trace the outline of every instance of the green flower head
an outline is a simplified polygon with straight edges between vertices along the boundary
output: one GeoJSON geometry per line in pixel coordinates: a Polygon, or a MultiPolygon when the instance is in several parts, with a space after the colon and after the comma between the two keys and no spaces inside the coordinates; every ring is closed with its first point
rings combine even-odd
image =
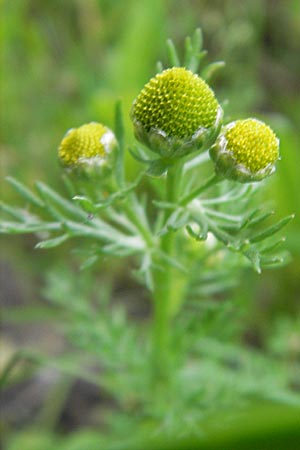
{"type": "Polygon", "coordinates": [[[92,122],[81,126],[79,128],[71,129],[67,132],[60,145],[58,152],[60,160],[64,166],[71,167],[85,165],[102,166],[107,164],[109,160],[109,156],[111,152],[116,145],[116,140],[114,135],[110,129],[99,123],[92,122]]]}
{"type": "Polygon", "coordinates": [[[231,123],[224,127],[214,146],[210,149],[210,154],[215,164],[216,172],[224,177],[233,179],[242,182],[259,181],[274,172],[275,168],[275,164],[279,157],[279,140],[271,128],[263,122],[253,118],[242,120],[238,120],[231,123]]]}
{"type": "Polygon", "coordinates": [[[221,121],[222,111],[211,88],[196,74],[182,67],[174,67],[158,74],[146,84],[134,102],[131,114],[137,139],[162,156],[168,158],[181,156],[201,147],[208,137],[208,132],[217,127],[221,121]]]}

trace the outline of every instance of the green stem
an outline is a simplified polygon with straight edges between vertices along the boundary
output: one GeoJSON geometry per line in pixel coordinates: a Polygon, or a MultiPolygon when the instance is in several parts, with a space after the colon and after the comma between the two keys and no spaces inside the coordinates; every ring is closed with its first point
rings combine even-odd
{"type": "Polygon", "coordinates": [[[179,201],[181,206],[185,206],[189,203],[195,198],[199,196],[202,192],[221,181],[224,178],[219,175],[214,174],[202,185],[197,188],[185,197],[179,201]]]}
{"type": "MultiPolygon", "coordinates": [[[[154,271],[153,275],[154,281],[154,293],[153,342],[154,376],[156,381],[161,381],[167,378],[170,360],[170,332],[173,294],[173,282],[174,278],[173,273],[174,269],[165,259],[159,258],[157,262],[158,266],[154,271]]],[[[182,168],[181,162],[168,169],[166,184],[166,201],[171,203],[176,202],[179,193],[182,168]]],[[[160,249],[162,253],[170,257],[174,257],[175,249],[175,233],[171,231],[162,236],[160,242],[160,249]]],[[[167,221],[172,211],[166,211],[165,216],[165,221],[167,221]]]]}
{"type": "MultiPolygon", "coordinates": [[[[135,227],[146,243],[148,248],[153,248],[153,236],[146,217],[144,211],[141,209],[136,196],[134,192],[129,192],[123,202],[122,207],[127,217],[135,227]]],[[[120,187],[115,177],[111,181],[110,190],[112,192],[119,192],[120,187]]],[[[123,183],[123,189],[125,186],[123,183]]]]}
{"type": "Polygon", "coordinates": [[[128,198],[124,203],[124,209],[127,216],[141,234],[148,247],[151,248],[153,245],[153,236],[149,227],[146,222],[142,220],[143,218],[141,217],[142,211],[138,211],[138,207],[137,202],[135,195],[131,193],[128,198]]]}

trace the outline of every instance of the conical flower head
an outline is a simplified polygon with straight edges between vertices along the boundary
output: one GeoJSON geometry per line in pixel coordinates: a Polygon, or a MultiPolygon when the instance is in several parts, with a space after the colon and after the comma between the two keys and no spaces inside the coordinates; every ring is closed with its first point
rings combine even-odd
{"type": "Polygon", "coordinates": [[[146,84],[134,102],[132,109],[132,118],[137,139],[162,156],[172,158],[188,153],[201,146],[211,133],[219,124],[222,115],[222,111],[215,97],[214,93],[207,83],[196,74],[182,67],[174,67],[158,74],[146,84]]]}
{"type": "Polygon", "coordinates": [[[275,164],[279,157],[279,140],[271,128],[263,122],[253,118],[242,120],[238,120],[231,123],[224,127],[214,146],[210,149],[210,154],[215,163],[216,172],[221,175],[241,182],[259,181],[274,172],[275,168],[275,164]]]}
{"type": "Polygon", "coordinates": [[[60,160],[64,166],[71,167],[76,167],[84,165],[97,166],[102,166],[107,165],[110,161],[110,155],[116,144],[116,140],[114,135],[110,129],[99,123],[92,122],[88,124],[83,125],[78,128],[71,129],[67,132],[60,145],[58,152],[60,160]]]}

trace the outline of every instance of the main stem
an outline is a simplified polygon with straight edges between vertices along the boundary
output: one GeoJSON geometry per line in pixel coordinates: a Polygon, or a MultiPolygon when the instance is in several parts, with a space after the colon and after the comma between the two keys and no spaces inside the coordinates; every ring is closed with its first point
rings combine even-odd
{"type": "MultiPolygon", "coordinates": [[[[158,267],[154,271],[154,301],[153,348],[154,370],[155,381],[162,381],[167,378],[170,365],[170,337],[171,315],[173,295],[172,283],[173,281],[173,267],[163,258],[159,256],[157,263],[158,267]]],[[[180,162],[168,169],[166,184],[166,201],[172,203],[176,201],[179,192],[182,168],[182,164],[180,162]]],[[[174,245],[175,235],[173,231],[169,231],[161,237],[160,244],[160,253],[170,257],[174,257],[175,248],[174,245]]],[[[165,218],[165,224],[172,212],[166,211],[165,218]]]]}

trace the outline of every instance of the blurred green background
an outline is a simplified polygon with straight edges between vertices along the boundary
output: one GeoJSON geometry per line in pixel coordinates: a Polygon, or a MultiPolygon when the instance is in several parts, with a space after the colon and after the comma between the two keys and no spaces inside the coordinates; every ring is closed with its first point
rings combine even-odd
{"type": "MultiPolygon", "coordinates": [[[[227,120],[254,115],[267,121],[280,137],[282,159],[278,164],[277,173],[268,181],[265,191],[266,202],[274,206],[277,218],[295,212],[297,218],[288,226],[286,245],[291,254],[291,261],[286,267],[266,272],[260,276],[248,271],[235,294],[248,300],[247,329],[247,341],[263,349],[266,341],[276,328],[275,347],[285,355],[292,345],[300,349],[299,315],[300,311],[300,204],[299,174],[300,158],[300,2],[296,0],[226,0],[188,0],[184,2],[177,0],[1,0],[2,15],[1,38],[2,45],[1,98],[1,190],[5,200],[18,202],[16,195],[2,179],[9,174],[32,186],[35,180],[41,180],[62,190],[61,171],[57,161],[57,147],[66,130],[93,120],[102,122],[112,127],[115,100],[122,98],[128,143],[133,140],[129,115],[131,103],[145,82],[155,73],[156,61],[166,61],[165,42],[169,36],[183,50],[184,38],[200,26],[204,35],[204,46],[208,51],[207,61],[224,60],[227,66],[214,77],[212,84],[218,98],[224,104],[227,120]]],[[[45,272],[59,261],[66,265],[70,258],[68,247],[48,252],[33,250],[35,239],[30,236],[11,239],[1,238],[2,297],[6,308],[15,305],[38,305],[45,272]]],[[[15,336],[16,330],[4,325],[4,337],[7,347],[18,348],[20,339],[15,336]]],[[[114,267],[116,277],[128,283],[126,270],[122,261],[114,267]]],[[[136,163],[127,158],[129,173],[137,170],[136,163]]]]}

